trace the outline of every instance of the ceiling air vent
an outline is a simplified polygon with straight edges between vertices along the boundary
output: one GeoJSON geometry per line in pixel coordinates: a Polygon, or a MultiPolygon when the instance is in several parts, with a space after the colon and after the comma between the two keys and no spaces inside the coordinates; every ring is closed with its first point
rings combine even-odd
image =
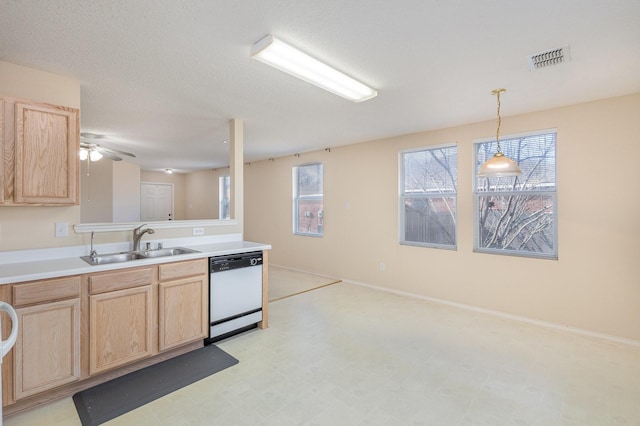
{"type": "Polygon", "coordinates": [[[570,56],[569,45],[567,45],[562,47],[545,51],[528,56],[528,61],[529,67],[531,71],[560,64],[566,62],[570,61],[570,56]]]}

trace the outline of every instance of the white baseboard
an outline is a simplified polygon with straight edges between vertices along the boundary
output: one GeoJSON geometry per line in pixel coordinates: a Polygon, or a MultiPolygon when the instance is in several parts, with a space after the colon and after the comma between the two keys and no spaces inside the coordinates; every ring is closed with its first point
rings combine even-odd
{"type": "Polygon", "coordinates": [[[532,325],[554,330],[583,336],[597,339],[601,339],[609,342],[631,346],[635,348],[640,348],[640,341],[592,331],[526,317],[514,315],[502,312],[449,301],[408,292],[396,290],[380,286],[372,285],[351,280],[342,280],[344,283],[362,286],[403,296],[420,299],[450,306],[456,308],[490,315],[532,325]]]}

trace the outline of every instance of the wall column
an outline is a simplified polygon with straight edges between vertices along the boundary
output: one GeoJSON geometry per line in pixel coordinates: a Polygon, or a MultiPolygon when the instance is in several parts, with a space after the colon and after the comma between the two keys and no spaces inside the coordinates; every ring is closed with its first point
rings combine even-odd
{"type": "Polygon", "coordinates": [[[230,187],[231,208],[230,210],[231,218],[238,221],[242,234],[244,235],[243,217],[244,195],[244,183],[243,132],[243,121],[239,119],[232,119],[230,122],[230,174],[231,178],[230,187]]]}

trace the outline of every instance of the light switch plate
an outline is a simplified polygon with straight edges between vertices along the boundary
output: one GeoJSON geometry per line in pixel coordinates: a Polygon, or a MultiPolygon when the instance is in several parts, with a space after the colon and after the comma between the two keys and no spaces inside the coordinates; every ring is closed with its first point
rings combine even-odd
{"type": "Polygon", "coordinates": [[[66,222],[58,222],[56,223],[55,224],[55,236],[58,237],[68,237],[68,223],[66,222]]]}

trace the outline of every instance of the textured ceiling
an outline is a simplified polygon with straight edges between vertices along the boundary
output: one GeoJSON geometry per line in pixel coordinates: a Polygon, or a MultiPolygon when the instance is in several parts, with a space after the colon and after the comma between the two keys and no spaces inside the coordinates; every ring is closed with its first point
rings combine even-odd
{"type": "Polygon", "coordinates": [[[189,170],[212,168],[229,164],[221,141],[228,138],[228,121],[234,117],[245,121],[245,161],[250,161],[495,118],[495,99],[489,94],[492,89],[505,86],[509,91],[502,97],[502,115],[506,116],[640,91],[640,1],[633,0],[441,1],[413,0],[382,1],[378,0],[221,0],[213,1],[135,0],[88,1],[84,0],[1,0],[0,5],[0,60],[80,79],[82,88],[81,131],[105,134],[111,140],[103,145],[136,153],[142,168],[189,170]],[[355,104],[249,58],[252,44],[267,34],[273,34],[379,90],[377,98],[355,104]],[[550,68],[529,72],[527,55],[570,44],[571,62],[550,68]]]}

